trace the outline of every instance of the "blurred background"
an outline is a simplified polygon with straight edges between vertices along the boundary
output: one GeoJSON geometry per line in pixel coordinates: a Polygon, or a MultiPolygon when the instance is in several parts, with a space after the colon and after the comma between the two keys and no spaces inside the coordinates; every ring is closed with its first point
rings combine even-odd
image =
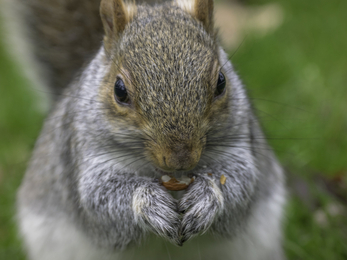
{"type": "MultiPolygon", "coordinates": [[[[221,41],[241,78],[247,87],[256,112],[262,123],[269,140],[287,173],[287,183],[289,194],[284,223],[285,237],[283,243],[288,259],[323,260],[347,260],[347,254],[347,4],[347,0],[241,0],[237,1],[225,0],[216,1],[215,21],[220,28],[221,41]]],[[[38,89],[30,83],[12,57],[4,40],[7,36],[2,28],[0,39],[0,260],[10,260],[25,259],[21,249],[20,242],[16,235],[15,214],[15,196],[36,139],[47,111],[38,89]]],[[[3,22],[1,16],[0,29],[3,22]]]]}

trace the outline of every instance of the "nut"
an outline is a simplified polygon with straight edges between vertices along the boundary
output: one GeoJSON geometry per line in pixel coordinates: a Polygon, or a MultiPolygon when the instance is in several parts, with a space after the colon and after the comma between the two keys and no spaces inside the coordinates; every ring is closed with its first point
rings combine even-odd
{"type": "Polygon", "coordinates": [[[196,178],[190,178],[185,176],[181,176],[183,177],[177,179],[173,177],[167,175],[163,175],[161,178],[163,186],[167,189],[173,191],[178,191],[186,189],[194,180],[196,178]]]}
{"type": "Polygon", "coordinates": [[[220,178],[220,182],[223,186],[224,185],[226,181],[226,177],[223,175],[222,174],[220,178]]]}

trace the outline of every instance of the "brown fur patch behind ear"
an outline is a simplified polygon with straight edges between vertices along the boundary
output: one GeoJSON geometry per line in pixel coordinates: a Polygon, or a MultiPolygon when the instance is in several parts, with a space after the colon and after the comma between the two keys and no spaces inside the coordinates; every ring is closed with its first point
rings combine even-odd
{"type": "Polygon", "coordinates": [[[113,41],[117,41],[119,36],[124,30],[126,26],[135,14],[136,12],[136,6],[133,4],[127,4],[129,5],[124,4],[123,0],[102,0],[100,6],[100,14],[104,28],[105,32],[105,36],[104,41],[106,49],[110,48],[113,41]]]}
{"type": "Polygon", "coordinates": [[[174,3],[179,7],[188,13],[191,13],[189,14],[194,15],[194,7],[195,1],[193,0],[176,0],[174,3]]]}
{"type": "Polygon", "coordinates": [[[197,19],[201,21],[205,26],[206,28],[209,27],[212,21],[213,13],[213,0],[195,0],[194,11],[194,13],[197,19]]]}
{"type": "Polygon", "coordinates": [[[213,8],[214,10],[213,0],[176,0],[175,2],[177,6],[178,6],[185,11],[189,13],[198,20],[203,23],[203,25],[206,31],[212,34],[213,30],[213,8]]]}
{"type": "Polygon", "coordinates": [[[213,29],[213,0],[195,0],[194,7],[194,14],[197,19],[202,22],[206,30],[207,31],[211,33],[213,29]]]}

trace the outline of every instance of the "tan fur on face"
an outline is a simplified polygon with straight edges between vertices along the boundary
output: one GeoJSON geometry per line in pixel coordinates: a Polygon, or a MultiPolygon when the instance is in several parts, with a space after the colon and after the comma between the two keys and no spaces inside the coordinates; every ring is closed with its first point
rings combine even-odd
{"type": "Polygon", "coordinates": [[[215,93],[220,65],[218,59],[215,37],[208,33],[201,22],[180,8],[167,4],[154,9],[139,6],[130,26],[125,29],[120,38],[113,41],[110,53],[110,71],[105,79],[105,91],[100,94],[107,98],[107,105],[114,110],[108,112],[110,121],[117,117],[118,128],[124,121],[124,127],[131,126],[140,130],[147,139],[144,143],[146,157],[158,167],[166,171],[187,170],[194,168],[199,161],[206,141],[204,136],[211,126],[211,121],[221,116],[220,110],[224,110],[228,103],[226,98],[221,97],[215,100],[215,93]],[[130,99],[130,105],[117,103],[114,98],[114,84],[118,77],[122,78],[127,88],[130,99]]]}
{"type": "Polygon", "coordinates": [[[132,101],[131,102],[134,91],[134,85],[133,87],[131,76],[128,70],[121,65],[112,62],[109,71],[104,78],[103,83],[100,89],[100,98],[102,102],[108,105],[110,109],[107,115],[111,121],[116,117],[120,116],[127,122],[133,121],[138,126],[140,119],[137,114],[134,110],[134,105],[132,101]],[[129,104],[120,103],[116,101],[115,94],[114,90],[115,84],[118,78],[122,80],[126,87],[130,101],[129,104]]]}

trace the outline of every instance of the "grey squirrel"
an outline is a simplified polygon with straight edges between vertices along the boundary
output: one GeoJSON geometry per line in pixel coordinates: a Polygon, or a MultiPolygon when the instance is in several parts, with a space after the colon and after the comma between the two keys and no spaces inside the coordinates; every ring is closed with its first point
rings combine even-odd
{"type": "MultiPolygon", "coordinates": [[[[285,200],[284,175],[281,167],[267,143],[252,109],[243,86],[219,44],[213,22],[213,0],[179,0],[154,6],[129,4],[119,0],[102,0],[100,4],[100,16],[105,33],[102,45],[88,64],[84,66],[85,48],[74,65],[68,66],[69,60],[74,64],[73,55],[68,55],[54,63],[54,57],[43,46],[51,40],[57,41],[49,47],[60,49],[59,42],[70,39],[59,39],[59,28],[64,32],[66,26],[50,28],[49,23],[33,29],[33,40],[39,42],[37,36],[47,34],[47,39],[42,38],[41,48],[36,48],[40,60],[47,64],[48,82],[60,96],[45,123],[18,194],[18,223],[29,258],[33,260],[152,259],[201,259],[276,260],[284,259],[281,243],[281,222],[285,200]],[[158,181],[165,174],[178,178],[183,175],[195,178],[185,191],[170,192],[158,181]],[[70,84],[62,93],[61,87],[70,84]]],[[[28,17],[37,23],[42,6],[52,5],[51,14],[52,20],[64,10],[94,10],[89,12],[76,12],[75,15],[85,15],[83,32],[89,32],[91,42],[86,44],[91,57],[102,27],[96,25],[95,7],[98,1],[46,1],[34,0],[27,2],[28,17]]],[[[70,54],[77,48],[75,40],[65,52],[70,54]]],[[[48,19],[51,13],[40,14],[48,19]]],[[[74,29],[75,24],[65,30],[74,29]]]]}

